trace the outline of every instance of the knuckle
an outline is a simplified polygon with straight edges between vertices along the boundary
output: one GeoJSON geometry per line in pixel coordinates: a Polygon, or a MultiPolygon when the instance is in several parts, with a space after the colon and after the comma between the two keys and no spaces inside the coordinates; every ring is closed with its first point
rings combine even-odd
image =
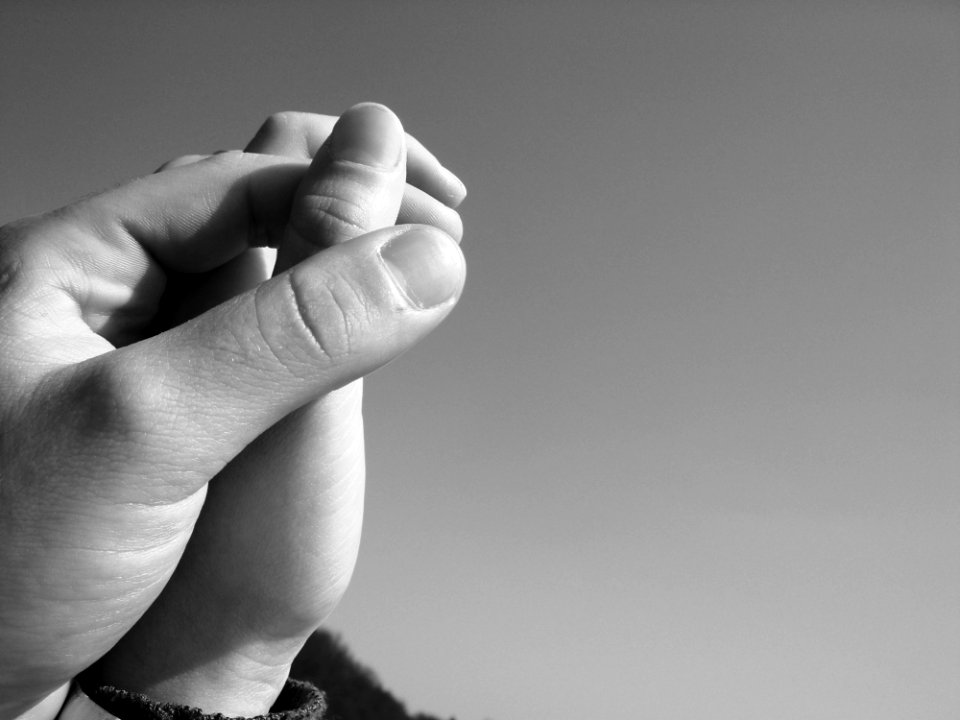
{"type": "Polygon", "coordinates": [[[283,131],[287,127],[288,121],[288,113],[284,112],[276,112],[267,117],[261,126],[259,133],[271,134],[283,131]]]}
{"type": "Polygon", "coordinates": [[[248,162],[249,157],[241,150],[234,149],[230,150],[220,150],[204,157],[202,162],[214,164],[228,171],[241,168],[248,162]]]}
{"type": "Polygon", "coordinates": [[[311,244],[323,247],[347,240],[367,232],[369,223],[368,211],[365,205],[343,196],[325,192],[315,192],[303,196],[298,221],[296,227],[300,235],[311,244]]]}
{"type": "Polygon", "coordinates": [[[41,215],[14,221],[6,224],[0,227],[0,252],[7,254],[11,249],[22,245],[27,237],[33,233],[38,225],[45,221],[45,216],[41,215]]]}
{"type": "MultiPolygon", "coordinates": [[[[12,222],[0,228],[0,296],[8,291],[27,275],[49,281],[52,275],[51,259],[54,253],[62,253],[66,238],[79,236],[78,222],[71,219],[74,206],[67,206],[48,213],[12,222]]],[[[15,306],[6,307],[0,306],[0,318],[7,318],[11,314],[19,314],[15,306]]],[[[97,217],[91,212],[91,217],[97,217]]]]}
{"type": "Polygon", "coordinates": [[[270,136],[280,136],[295,132],[302,126],[304,113],[293,111],[280,111],[272,114],[265,120],[260,129],[259,134],[270,136]]]}
{"type": "Polygon", "coordinates": [[[13,241],[13,239],[17,233],[17,224],[13,223],[9,223],[4,225],[0,226],[0,248],[4,247],[13,241]]]}
{"type": "Polygon", "coordinates": [[[0,226],[0,294],[10,287],[21,271],[22,261],[18,248],[20,231],[13,225],[0,226]]]}
{"type": "Polygon", "coordinates": [[[171,159],[159,166],[154,172],[154,174],[165,172],[171,170],[203,160],[209,156],[198,154],[186,154],[171,159]]]}
{"type": "Polygon", "coordinates": [[[294,311],[298,320],[305,329],[316,351],[330,364],[340,364],[354,354],[364,328],[368,324],[370,313],[368,304],[348,279],[341,276],[333,276],[326,282],[319,285],[309,280],[296,268],[287,275],[293,300],[294,311]]]}
{"type": "Polygon", "coordinates": [[[73,386],[69,405],[75,414],[74,420],[88,432],[96,435],[108,434],[114,437],[145,437],[154,432],[160,420],[160,415],[169,404],[165,399],[166,391],[156,373],[148,372],[138,372],[122,363],[102,363],[73,386]]]}

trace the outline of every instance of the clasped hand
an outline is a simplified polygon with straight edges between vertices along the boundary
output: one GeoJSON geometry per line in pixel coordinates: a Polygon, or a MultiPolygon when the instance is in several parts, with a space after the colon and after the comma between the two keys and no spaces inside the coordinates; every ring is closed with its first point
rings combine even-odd
{"type": "Polygon", "coordinates": [[[245,151],[179,158],[155,173],[45,215],[11,223],[0,234],[0,717],[54,718],[69,681],[87,668],[116,685],[225,714],[246,715],[265,712],[281,687],[297,650],[341,598],[354,566],[361,527],[364,475],[360,378],[412,346],[441,322],[459,298],[465,274],[456,208],[464,187],[380,105],[353,107],[340,118],[284,112],[268,120],[245,151]]]}

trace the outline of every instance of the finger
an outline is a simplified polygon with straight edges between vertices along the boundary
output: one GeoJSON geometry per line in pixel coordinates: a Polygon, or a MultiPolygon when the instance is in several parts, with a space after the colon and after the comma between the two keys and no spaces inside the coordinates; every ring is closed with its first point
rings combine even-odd
{"type": "Polygon", "coordinates": [[[439,160],[416,139],[408,136],[408,156],[415,160],[411,163],[408,159],[408,182],[414,186],[421,189],[452,208],[458,207],[463,201],[467,194],[467,188],[459,178],[451,171],[440,164],[439,160]]]}
{"type": "Polygon", "coordinates": [[[166,268],[184,272],[200,272],[217,267],[248,248],[264,246],[267,236],[286,224],[295,190],[303,176],[306,164],[288,159],[230,151],[162,173],[150,175],[71,206],[57,217],[126,252],[144,248],[166,268]]]}
{"type": "MultiPolygon", "coordinates": [[[[326,142],[336,123],[338,118],[300,113],[279,113],[265,123],[248,146],[247,151],[307,159],[314,156],[313,145],[322,138],[326,142]]],[[[251,287],[264,278],[257,277],[249,282],[243,280],[250,274],[234,272],[238,267],[247,268],[260,264],[261,259],[254,259],[249,262],[231,262],[229,267],[217,268],[211,278],[191,278],[192,299],[188,307],[181,308],[178,318],[182,320],[195,315],[197,306],[210,307],[251,287]]],[[[450,207],[414,185],[409,184],[405,187],[397,221],[403,224],[430,224],[442,230],[458,241],[462,238],[462,222],[458,214],[450,207]]],[[[435,158],[417,141],[407,134],[407,145],[414,147],[414,157],[408,156],[407,164],[428,186],[435,174],[446,172],[435,158]]],[[[166,163],[157,172],[166,171],[205,160],[212,155],[184,155],[166,163]]],[[[456,180],[440,187],[439,192],[458,193],[463,184],[456,180]]],[[[375,229],[368,225],[364,230],[375,229]]]]}
{"type": "Polygon", "coordinates": [[[144,265],[156,260],[164,269],[196,274],[220,266],[251,247],[261,247],[270,236],[279,237],[288,220],[294,195],[306,169],[306,163],[268,156],[231,152],[141,178],[117,188],[85,199],[38,220],[28,244],[22,249],[24,270],[29,270],[33,259],[64,265],[56,269],[67,273],[72,265],[82,270],[90,285],[103,274],[138,277],[144,265]]]}
{"type": "Polygon", "coordinates": [[[99,486],[90,492],[117,502],[140,503],[173,502],[197,491],[258,435],[300,406],[376,369],[409,348],[441,322],[460,296],[465,274],[464,258],[451,238],[428,226],[389,227],[324,251],[252,290],[160,335],[63,370],[47,381],[57,391],[44,394],[56,399],[50,412],[60,414],[73,461],[96,470],[99,486]]]}
{"type": "MultiPolygon", "coordinates": [[[[199,276],[193,274],[188,283],[191,292],[183,294],[185,299],[176,309],[174,316],[174,323],[178,323],[190,318],[230,298],[255,286],[270,276],[275,263],[276,251],[268,247],[250,249],[221,266],[199,276]]],[[[227,152],[222,150],[211,154],[194,154],[178,157],[160,166],[154,173],[159,173],[203,161],[215,155],[227,152]]],[[[168,293],[171,286],[172,279],[168,277],[167,282],[168,293]]],[[[274,245],[279,242],[273,239],[274,245]]]]}
{"type": "MultiPolygon", "coordinates": [[[[280,112],[268,118],[245,149],[246,152],[272,154],[294,158],[310,160],[315,156],[330,135],[337,121],[335,116],[296,112],[280,112]]],[[[415,138],[408,134],[406,138],[407,146],[407,182],[452,208],[457,207],[466,196],[466,188],[457,176],[441,164],[438,159],[415,138]]]]}
{"type": "Polygon", "coordinates": [[[38,356],[65,363],[76,362],[92,355],[143,337],[143,332],[153,327],[170,272],[201,273],[219,267],[250,248],[277,241],[286,226],[294,194],[307,164],[269,156],[230,153],[137,180],[130,184],[84,200],[31,222],[30,232],[11,237],[7,253],[17,258],[19,282],[0,286],[4,304],[15,303],[24,310],[8,318],[10,331],[19,339],[14,343],[0,339],[2,367],[21,356],[32,369],[38,356]]]}
{"type": "Polygon", "coordinates": [[[277,270],[282,271],[321,249],[342,243],[369,230],[392,225],[396,222],[404,192],[406,147],[405,138],[399,119],[386,107],[374,104],[361,104],[350,109],[339,119],[327,142],[320,149],[298,187],[292,206],[288,228],[278,252],[277,270]]]}
{"type": "Polygon", "coordinates": [[[401,224],[426,224],[439,228],[459,242],[463,236],[463,225],[461,217],[456,210],[441,203],[426,193],[408,184],[406,189],[397,220],[401,224]]]}

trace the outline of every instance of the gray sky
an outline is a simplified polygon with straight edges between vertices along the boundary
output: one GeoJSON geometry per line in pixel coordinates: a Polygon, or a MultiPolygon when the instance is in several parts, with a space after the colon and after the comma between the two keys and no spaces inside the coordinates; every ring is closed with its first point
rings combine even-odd
{"type": "Polygon", "coordinates": [[[0,11],[0,221],[43,210],[152,169],[174,155],[242,146],[270,112],[287,109],[337,113],[361,99],[385,102],[471,189],[464,211],[469,279],[462,305],[439,333],[367,383],[369,473],[367,526],[355,582],[329,623],[410,707],[464,719],[565,718],[956,718],[960,710],[960,204],[960,6],[946,2],[674,2],[60,3],[3,3],[0,11]]]}

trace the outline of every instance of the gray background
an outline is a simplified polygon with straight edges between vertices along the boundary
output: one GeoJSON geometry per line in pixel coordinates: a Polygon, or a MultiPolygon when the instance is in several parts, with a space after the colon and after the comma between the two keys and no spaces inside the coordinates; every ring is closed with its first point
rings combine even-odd
{"type": "Polygon", "coordinates": [[[329,623],[409,706],[466,720],[525,718],[956,718],[960,712],[960,324],[960,6],[946,2],[647,2],[18,3],[0,4],[0,221],[44,210],[154,168],[170,156],[242,146],[269,113],[283,108],[337,113],[361,99],[384,102],[471,187],[464,211],[469,278],[462,305],[437,334],[367,384],[369,475],[367,528],[355,582],[329,623]]]}

